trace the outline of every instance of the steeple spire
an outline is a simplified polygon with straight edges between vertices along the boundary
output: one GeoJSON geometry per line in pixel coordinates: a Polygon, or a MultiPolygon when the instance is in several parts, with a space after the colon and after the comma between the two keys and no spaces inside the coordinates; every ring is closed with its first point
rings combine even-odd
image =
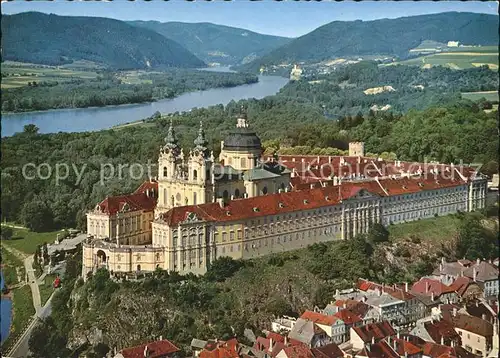
{"type": "Polygon", "coordinates": [[[171,150],[175,153],[179,153],[179,147],[178,143],[173,126],[173,121],[174,120],[170,119],[170,123],[166,137],[164,138],[165,144],[163,148],[165,150],[171,150]]]}
{"type": "Polygon", "coordinates": [[[246,112],[243,106],[241,106],[240,113],[240,114],[237,120],[237,128],[246,128],[248,127],[247,118],[246,112]]]}
{"type": "Polygon", "coordinates": [[[200,152],[204,154],[204,156],[208,156],[209,153],[207,148],[208,142],[205,137],[205,133],[203,127],[203,123],[204,122],[200,121],[200,124],[197,137],[194,141],[195,147],[194,146],[194,151],[200,152]]]}

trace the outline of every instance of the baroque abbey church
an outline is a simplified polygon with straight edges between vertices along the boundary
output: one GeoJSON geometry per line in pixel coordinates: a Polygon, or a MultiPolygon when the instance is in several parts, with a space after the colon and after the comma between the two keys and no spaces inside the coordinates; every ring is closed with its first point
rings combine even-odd
{"type": "Polygon", "coordinates": [[[349,143],[349,156],[278,156],[264,157],[260,138],[249,127],[246,117],[242,115],[221,145],[221,152],[217,161],[210,150],[201,124],[192,149],[186,157],[179,145],[171,122],[158,158],[158,178],[144,182],[133,194],[108,197],[87,214],[87,240],[83,245],[83,277],[102,266],[115,273],[132,273],[151,272],[157,268],[184,273],[204,274],[209,264],[220,257],[228,256],[234,259],[248,259],[279,252],[303,248],[314,243],[336,240],[346,240],[360,233],[365,233],[371,224],[376,222],[387,225],[454,213],[458,211],[471,211],[485,206],[487,181],[470,168],[458,168],[448,164],[428,163],[387,162],[379,158],[364,157],[364,143],[349,143]]]}

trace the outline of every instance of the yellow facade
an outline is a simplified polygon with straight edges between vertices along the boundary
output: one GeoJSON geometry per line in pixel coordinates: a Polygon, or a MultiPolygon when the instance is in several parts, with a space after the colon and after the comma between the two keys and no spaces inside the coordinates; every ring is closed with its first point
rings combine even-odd
{"type": "MultiPolygon", "coordinates": [[[[283,212],[268,216],[253,216],[248,218],[216,220],[198,218],[194,213],[187,212],[186,217],[172,225],[162,219],[162,214],[175,207],[211,203],[222,199],[226,201],[241,198],[268,195],[290,190],[290,171],[268,171],[256,163],[261,154],[259,139],[251,132],[246,131],[246,121],[238,120],[239,129],[229,141],[231,145],[226,149],[224,143],[221,158],[225,165],[215,168],[213,155],[208,152],[201,127],[193,149],[185,163],[171,126],[159,157],[158,190],[157,203],[154,210],[129,210],[125,207],[113,215],[106,214],[98,206],[87,214],[88,233],[92,238],[83,244],[83,276],[99,267],[106,267],[109,271],[127,273],[153,271],[158,268],[183,274],[189,273],[204,274],[209,264],[220,257],[228,256],[234,259],[249,259],[286,251],[304,248],[315,243],[349,239],[359,234],[367,232],[372,223],[388,224],[415,220],[483,207],[487,182],[481,179],[451,187],[408,194],[380,196],[364,190],[359,191],[347,200],[327,206],[283,212]],[[229,175],[236,172],[242,175],[235,178],[229,175]],[[216,173],[221,174],[219,178],[215,178],[216,173]]],[[[360,155],[364,150],[362,143],[353,143],[350,149],[360,155]]]]}

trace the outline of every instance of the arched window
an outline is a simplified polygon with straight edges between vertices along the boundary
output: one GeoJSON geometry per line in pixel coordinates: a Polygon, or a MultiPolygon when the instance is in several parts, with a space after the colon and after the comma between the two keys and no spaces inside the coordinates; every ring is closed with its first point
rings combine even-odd
{"type": "Polygon", "coordinates": [[[268,192],[268,190],[266,186],[262,189],[262,192],[265,196],[268,192]]]}
{"type": "Polygon", "coordinates": [[[235,191],[235,195],[234,193],[235,198],[239,198],[240,197],[240,193],[239,189],[236,189],[235,191]]]}
{"type": "Polygon", "coordinates": [[[195,191],[193,194],[193,205],[197,205],[197,194],[195,191]]]}
{"type": "Polygon", "coordinates": [[[163,190],[163,200],[164,204],[167,204],[168,196],[167,190],[165,187],[163,190]]]}
{"type": "Polygon", "coordinates": [[[175,200],[173,194],[171,197],[171,206],[173,207],[175,203],[175,200]]]}
{"type": "Polygon", "coordinates": [[[240,160],[240,164],[241,168],[245,168],[246,166],[246,158],[241,158],[240,160]]]}
{"type": "Polygon", "coordinates": [[[223,198],[226,199],[229,197],[229,194],[227,190],[224,190],[223,194],[223,198]]]}
{"type": "Polygon", "coordinates": [[[228,165],[232,165],[232,159],[230,156],[228,159],[228,165]]]}
{"type": "Polygon", "coordinates": [[[167,177],[168,176],[168,172],[167,167],[163,167],[163,177],[167,177]]]}
{"type": "Polygon", "coordinates": [[[197,180],[197,176],[198,176],[197,170],[193,170],[193,180],[197,180]]]}
{"type": "Polygon", "coordinates": [[[284,192],[285,188],[285,184],[283,183],[281,183],[280,187],[284,192]]]}
{"type": "Polygon", "coordinates": [[[188,205],[188,199],[189,198],[185,197],[185,205],[188,205]]]}

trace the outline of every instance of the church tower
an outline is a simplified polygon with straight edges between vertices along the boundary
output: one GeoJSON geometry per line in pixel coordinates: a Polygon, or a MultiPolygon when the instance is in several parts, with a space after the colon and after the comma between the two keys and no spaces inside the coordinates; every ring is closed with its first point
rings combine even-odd
{"type": "Polygon", "coordinates": [[[167,134],[164,140],[165,144],[160,147],[160,152],[158,162],[158,199],[156,211],[159,213],[167,210],[174,206],[175,202],[174,192],[172,190],[172,184],[182,177],[182,166],[183,158],[182,151],[178,143],[173,126],[172,120],[171,119],[167,134]]]}
{"type": "Polygon", "coordinates": [[[250,129],[248,123],[246,114],[242,109],[241,113],[238,119],[237,118],[236,128],[230,131],[228,135],[221,144],[221,152],[219,158],[226,166],[230,166],[238,170],[245,171],[257,167],[261,158],[263,150],[260,139],[253,130],[250,129]]]}
{"type": "Polygon", "coordinates": [[[214,158],[212,152],[210,152],[207,146],[208,145],[203,128],[203,124],[201,121],[199,126],[198,135],[194,142],[194,148],[190,151],[187,163],[187,181],[186,185],[187,205],[195,205],[202,204],[213,201],[213,191],[212,174],[214,158]]]}

